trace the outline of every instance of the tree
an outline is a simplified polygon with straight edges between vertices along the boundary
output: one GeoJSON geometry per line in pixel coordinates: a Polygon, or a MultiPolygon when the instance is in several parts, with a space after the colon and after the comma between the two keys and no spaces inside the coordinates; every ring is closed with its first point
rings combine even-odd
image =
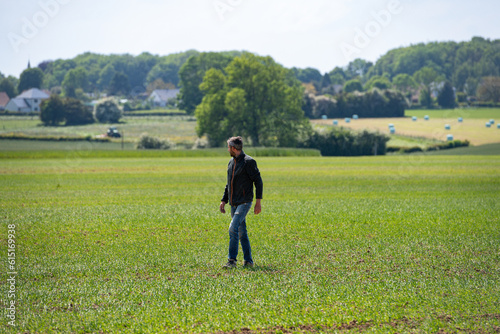
{"type": "Polygon", "coordinates": [[[94,123],[94,119],[92,113],[80,100],[72,98],[67,98],[64,102],[64,111],[65,125],[82,125],[94,123]]]}
{"type": "Polygon", "coordinates": [[[312,68],[299,69],[301,68],[292,67],[294,68],[291,69],[297,79],[302,82],[305,83],[319,82],[322,80],[322,76],[320,72],[316,69],[312,68]]]}
{"type": "Polygon", "coordinates": [[[55,126],[64,121],[65,115],[65,110],[64,101],[60,97],[56,95],[52,95],[49,99],[42,101],[41,108],[40,119],[43,123],[45,125],[55,126]]]}
{"type": "Polygon", "coordinates": [[[223,71],[232,60],[234,56],[221,53],[215,53],[202,53],[198,55],[190,57],[183,66],[179,70],[180,84],[179,100],[181,101],[179,108],[184,110],[190,115],[194,113],[196,108],[202,101],[204,94],[200,87],[205,75],[209,69],[217,69],[223,71]]]}
{"type": "Polygon", "coordinates": [[[326,88],[330,86],[332,84],[331,79],[328,73],[325,73],[322,78],[320,84],[321,88],[326,88]]]}
{"type": "Polygon", "coordinates": [[[109,91],[110,95],[118,95],[122,94],[127,96],[130,90],[130,85],[129,80],[127,75],[122,72],[118,72],[116,73],[115,73],[112,79],[109,87],[109,91]]]}
{"type": "Polygon", "coordinates": [[[25,70],[21,74],[20,79],[18,87],[18,92],[21,93],[26,90],[33,88],[41,88],[43,83],[44,74],[42,70],[38,68],[30,68],[25,70]]]}
{"type": "Polygon", "coordinates": [[[340,67],[336,67],[331,71],[329,73],[332,84],[337,84],[342,85],[345,83],[346,79],[346,74],[344,70],[340,67]]]}
{"type": "Polygon", "coordinates": [[[304,112],[305,117],[306,117],[310,119],[315,118],[314,112],[315,108],[315,94],[306,93],[303,95],[302,108],[304,112]]]}
{"type": "Polygon", "coordinates": [[[365,75],[373,65],[373,63],[364,60],[359,58],[352,60],[349,64],[348,64],[345,72],[348,78],[349,79],[353,79],[357,77],[363,78],[365,75]]]}
{"type": "Polygon", "coordinates": [[[420,92],[419,101],[419,102],[421,106],[429,109],[432,108],[433,101],[431,96],[430,89],[426,87],[423,87],[420,92]]]}
{"type": "Polygon", "coordinates": [[[470,77],[466,80],[466,84],[464,85],[464,89],[467,95],[470,96],[476,96],[476,95],[480,80],[475,78],[470,77]]]}
{"type": "Polygon", "coordinates": [[[179,70],[179,66],[173,63],[162,62],[164,63],[159,63],[154,66],[147,75],[146,82],[149,83],[159,78],[163,80],[163,81],[167,83],[171,83],[177,86],[179,82],[179,75],[178,77],[179,70]]]}
{"type": "Polygon", "coordinates": [[[0,92],[4,92],[10,97],[8,98],[13,98],[17,95],[16,92],[15,86],[12,83],[8,78],[5,78],[0,81],[0,92]]]}
{"type": "Polygon", "coordinates": [[[439,76],[439,74],[437,71],[430,67],[424,67],[415,72],[413,76],[414,80],[418,83],[427,86],[425,87],[429,87],[431,83],[437,80],[439,76]]]}
{"type": "Polygon", "coordinates": [[[100,90],[104,90],[108,87],[110,86],[111,81],[116,73],[116,71],[113,65],[112,64],[108,64],[100,71],[99,76],[99,78],[97,82],[97,86],[100,90]]]}
{"type": "Polygon", "coordinates": [[[405,73],[404,74],[400,74],[396,75],[393,79],[393,84],[395,88],[403,92],[404,93],[410,93],[415,89],[419,86],[418,85],[414,79],[409,75],[405,73]]]}
{"type": "Polygon", "coordinates": [[[82,67],[77,67],[79,68],[72,69],[67,72],[62,83],[63,92],[66,97],[70,97],[75,98],[77,97],[77,90],[80,89],[84,91],[88,89],[89,84],[87,71],[82,67]]]}
{"type": "Polygon", "coordinates": [[[365,90],[367,91],[372,89],[373,88],[377,88],[383,90],[388,89],[392,87],[392,85],[389,79],[385,77],[381,76],[374,76],[369,79],[365,85],[365,90]]]}
{"type": "Polygon", "coordinates": [[[443,86],[443,87],[439,92],[437,99],[438,104],[443,108],[455,108],[456,103],[455,98],[455,93],[451,84],[449,81],[446,81],[443,86]]]}
{"type": "Polygon", "coordinates": [[[176,87],[171,83],[166,83],[161,79],[159,78],[154,81],[148,84],[146,90],[147,93],[150,94],[155,90],[160,89],[176,89],[176,87]]]}
{"type": "Polygon", "coordinates": [[[205,94],[200,105],[196,108],[197,126],[197,132],[199,136],[206,134],[210,141],[211,146],[219,146],[231,135],[238,134],[251,139],[251,143],[255,146],[265,145],[269,146],[294,147],[297,143],[300,133],[310,126],[301,108],[302,102],[302,87],[291,71],[274,62],[271,57],[260,57],[246,52],[240,57],[236,57],[225,69],[225,75],[221,70],[211,69],[207,71],[200,88],[205,94]]]}
{"type": "Polygon", "coordinates": [[[344,84],[344,89],[342,90],[346,93],[350,93],[356,91],[362,92],[363,91],[363,87],[361,81],[357,79],[353,79],[348,81],[344,84]]]}
{"type": "Polygon", "coordinates": [[[110,99],[105,99],[95,105],[94,111],[95,117],[100,123],[117,123],[122,116],[122,112],[118,105],[114,100],[110,99]]]}
{"type": "Polygon", "coordinates": [[[481,82],[477,90],[478,96],[481,100],[485,101],[500,102],[500,77],[489,77],[484,77],[481,82]]]}

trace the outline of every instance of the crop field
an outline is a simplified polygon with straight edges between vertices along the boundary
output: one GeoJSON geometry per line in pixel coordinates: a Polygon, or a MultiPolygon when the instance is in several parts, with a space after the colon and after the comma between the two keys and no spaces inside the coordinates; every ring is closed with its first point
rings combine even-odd
{"type": "Polygon", "coordinates": [[[0,333],[159,333],[255,333],[336,332],[419,333],[496,333],[500,327],[500,156],[396,156],[345,158],[306,157],[261,157],[257,159],[264,183],[263,212],[259,215],[249,214],[247,222],[256,267],[250,268],[239,267],[230,271],[221,269],[227,258],[229,216],[217,212],[224,185],[228,157],[134,157],[110,158],[81,155],[72,159],[45,157],[0,160],[1,274],[0,280],[2,316],[0,333]],[[16,244],[14,261],[7,257],[8,239],[16,244]],[[15,306],[14,312],[6,310],[12,301],[15,306]]]}
{"type": "MultiPolygon", "coordinates": [[[[413,138],[423,138],[440,141],[446,141],[448,134],[454,135],[454,139],[467,140],[473,145],[480,145],[500,142],[500,129],[497,128],[497,124],[500,120],[500,109],[456,109],[452,110],[406,110],[406,118],[375,118],[352,120],[347,124],[343,118],[338,120],[339,126],[359,130],[367,129],[376,130],[391,136],[388,125],[393,124],[396,131],[395,141],[391,140],[387,145],[401,146],[400,140],[397,136],[403,136],[413,138]],[[485,124],[492,119],[496,121],[489,129],[485,124]],[[424,120],[425,115],[429,115],[429,120],[424,120]],[[462,117],[463,122],[458,121],[458,117],[462,117]],[[417,117],[416,121],[411,120],[413,116],[417,117]],[[445,129],[446,124],[450,126],[449,130],[445,129]]],[[[315,120],[313,123],[332,126],[332,119],[328,120],[315,120]]]]}
{"type": "MultiPolygon", "coordinates": [[[[194,118],[187,116],[144,116],[140,117],[122,117],[120,124],[114,124],[124,136],[125,141],[130,142],[136,142],[140,136],[144,133],[160,138],[168,138],[178,143],[189,143],[192,145],[197,138],[195,130],[196,122],[194,118]]],[[[81,126],[67,126],[45,127],[37,117],[9,116],[0,116],[0,134],[17,133],[21,133],[30,136],[65,136],[70,137],[87,136],[96,137],[94,136],[105,134],[110,124],[105,124],[97,123],[81,126]]]]}

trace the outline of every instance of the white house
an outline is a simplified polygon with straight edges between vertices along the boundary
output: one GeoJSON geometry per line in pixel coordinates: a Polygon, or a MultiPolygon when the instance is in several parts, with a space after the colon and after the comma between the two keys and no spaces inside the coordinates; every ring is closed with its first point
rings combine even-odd
{"type": "Polygon", "coordinates": [[[179,93],[180,89],[158,89],[153,91],[150,95],[148,99],[150,100],[155,107],[166,107],[167,104],[170,99],[175,99],[179,93]]]}
{"type": "Polygon", "coordinates": [[[5,107],[5,110],[11,111],[24,112],[40,112],[40,105],[42,101],[49,98],[49,94],[46,93],[37,88],[33,88],[28,90],[17,96],[9,101],[5,107]]]}

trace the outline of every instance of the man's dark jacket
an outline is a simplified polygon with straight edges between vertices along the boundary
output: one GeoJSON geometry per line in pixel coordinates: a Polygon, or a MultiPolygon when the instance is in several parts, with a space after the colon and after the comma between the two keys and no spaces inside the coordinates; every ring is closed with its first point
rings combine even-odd
{"type": "Polygon", "coordinates": [[[227,183],[222,200],[220,200],[233,206],[237,206],[244,203],[248,203],[253,201],[253,184],[255,184],[257,199],[262,199],[263,188],[263,184],[257,164],[255,160],[242,151],[236,158],[233,157],[229,162],[227,172],[227,183]]]}

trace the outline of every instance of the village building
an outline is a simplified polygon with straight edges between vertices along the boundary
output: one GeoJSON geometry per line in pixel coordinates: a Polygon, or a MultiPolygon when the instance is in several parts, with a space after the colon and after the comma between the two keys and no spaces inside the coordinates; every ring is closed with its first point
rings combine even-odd
{"type": "Polygon", "coordinates": [[[23,92],[23,93],[10,100],[5,107],[5,110],[9,111],[20,112],[40,112],[40,106],[42,101],[49,98],[50,96],[49,94],[37,88],[33,88],[23,92]]]}
{"type": "Polygon", "coordinates": [[[148,99],[154,107],[166,107],[167,105],[170,100],[174,100],[175,101],[180,91],[179,89],[155,89],[150,95],[148,99]]]}

